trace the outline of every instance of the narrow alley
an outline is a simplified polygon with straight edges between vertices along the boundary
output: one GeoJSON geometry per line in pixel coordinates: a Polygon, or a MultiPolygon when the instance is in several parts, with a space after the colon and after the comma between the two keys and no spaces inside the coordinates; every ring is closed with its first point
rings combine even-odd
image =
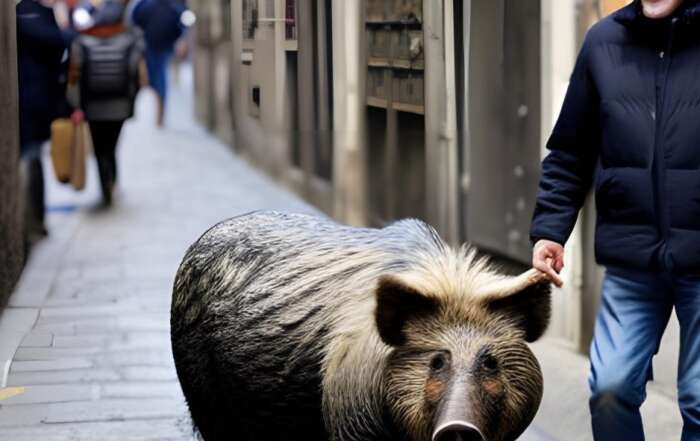
{"type": "MultiPolygon", "coordinates": [[[[253,210],[272,209],[319,214],[317,210],[249,165],[194,120],[191,71],[184,68],[181,83],[173,88],[167,127],[160,131],[155,126],[155,98],[149,90],[139,96],[136,118],[127,124],[119,148],[120,174],[114,207],[101,209],[95,165],[91,161],[87,189],[78,194],[49,179],[48,195],[50,236],[35,247],[19,283],[0,319],[0,441],[31,441],[42,439],[57,441],[121,441],[194,440],[194,435],[173,365],[169,335],[169,310],[172,285],[176,269],[188,246],[209,227],[224,219],[253,210]]],[[[535,422],[521,438],[525,441],[588,440],[587,389],[585,382],[587,360],[548,340],[533,345],[545,373],[545,397],[535,422]],[[566,439],[552,434],[571,433],[566,439]]],[[[671,439],[678,426],[674,401],[653,390],[642,411],[649,417],[654,416],[651,439],[671,439]]]]}
{"type": "MultiPolygon", "coordinates": [[[[207,416],[214,415],[225,438],[302,439],[364,429],[367,416],[382,416],[365,434],[397,428],[397,440],[422,431],[437,440],[512,438],[522,431],[518,416],[535,416],[518,441],[589,441],[615,423],[614,438],[625,427],[654,441],[685,439],[694,426],[688,411],[700,409],[693,382],[686,381],[693,347],[684,303],[666,279],[666,271],[699,291],[700,206],[692,191],[700,180],[695,107],[684,105],[700,88],[689,83],[700,40],[687,26],[700,21],[700,1],[664,0],[358,0],[0,0],[0,381],[0,441],[204,441],[193,426],[174,365],[170,335],[170,305],[176,271],[189,246],[218,221],[261,209],[326,216],[341,224],[380,228],[409,217],[427,222],[449,246],[467,245],[490,257],[503,273],[524,274],[530,288],[541,279],[526,274],[535,266],[556,283],[547,302],[523,296],[525,306],[492,307],[527,291],[502,288],[487,297],[459,272],[438,289],[407,286],[396,291],[424,293],[432,315],[440,289],[465,316],[432,323],[447,324],[477,344],[455,365],[452,349],[428,344],[415,351],[385,338],[384,326],[402,335],[416,314],[402,297],[384,318],[382,281],[394,279],[397,264],[362,285],[374,289],[363,296],[340,276],[317,277],[334,282],[333,295],[304,303],[276,290],[291,280],[304,296],[315,286],[302,277],[287,275],[262,288],[264,302],[274,293],[305,316],[333,339],[316,351],[324,381],[293,369],[291,352],[278,356],[275,370],[254,365],[281,344],[276,333],[268,346],[254,346],[243,358],[231,354],[261,340],[226,324],[208,328],[208,319],[195,324],[198,335],[246,337],[220,346],[208,342],[202,352],[228,355],[226,370],[246,379],[222,390],[216,374],[190,376],[217,380],[209,389],[198,383],[184,390],[206,391],[207,411],[194,414],[205,432],[207,416]],[[530,334],[530,314],[544,333],[528,340],[542,371],[530,363],[527,371],[511,369],[492,355],[522,355],[520,350],[497,351],[492,338],[473,338],[505,323],[511,341],[530,334]],[[322,384],[325,422],[342,409],[364,420],[308,429],[296,415],[301,402],[294,390],[317,392],[322,384]],[[407,406],[419,393],[395,393],[392,363],[403,348],[426,357],[421,382],[402,379],[422,393],[423,403],[407,406]],[[381,377],[362,358],[346,356],[360,328],[379,345],[381,377]],[[338,291],[363,302],[360,311],[326,308],[343,319],[313,318],[338,291]],[[337,365],[382,382],[326,384],[337,365]],[[88,152],[85,190],[80,191],[84,138],[75,134],[92,133],[100,163],[88,152]],[[382,407],[363,401],[333,404],[370,383],[382,407]],[[635,270],[621,277],[636,284],[617,290],[605,267],[635,270]],[[235,407],[242,401],[261,422],[253,424],[235,407]],[[639,268],[664,284],[636,282],[639,268]],[[374,327],[345,325],[370,314],[374,327]],[[515,383],[529,384],[528,401],[520,398],[515,383]],[[505,319],[484,326],[481,311],[505,319]],[[66,185],[59,183],[53,165],[64,165],[66,185]],[[406,417],[397,409],[420,408],[424,415],[406,417]],[[272,397],[269,379],[287,387],[272,397]],[[631,307],[612,306],[623,291],[631,307]],[[639,293],[659,290],[654,305],[639,293]],[[118,178],[112,187],[116,139],[118,178]],[[245,399],[228,400],[253,385],[245,399]],[[219,389],[227,399],[211,401],[219,389]],[[664,315],[680,304],[681,314],[664,315]]],[[[234,280],[249,262],[231,259],[233,270],[206,262],[193,273],[200,282],[192,299],[218,285],[227,294],[236,290],[212,279],[234,280]]],[[[403,244],[422,253],[430,264],[440,260],[405,235],[376,240],[370,245],[403,244]]],[[[297,258],[305,250],[295,242],[289,259],[305,273],[331,266],[297,258]]],[[[222,314],[217,302],[205,299],[219,318],[239,320],[257,305],[222,314]]],[[[244,279],[259,282],[273,261],[244,279]]],[[[275,244],[249,239],[271,256],[275,244]]],[[[367,269],[364,258],[335,260],[367,269]]],[[[314,337],[304,329],[301,348],[307,351],[314,337]]],[[[256,318],[251,319],[267,332],[276,327],[256,318]]],[[[330,248],[309,246],[326,258],[330,248]]]]}

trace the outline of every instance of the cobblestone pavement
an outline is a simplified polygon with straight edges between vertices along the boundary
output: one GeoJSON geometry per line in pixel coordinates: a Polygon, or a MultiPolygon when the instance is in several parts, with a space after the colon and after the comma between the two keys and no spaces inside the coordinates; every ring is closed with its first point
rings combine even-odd
{"type": "Polygon", "coordinates": [[[20,283],[0,321],[0,382],[0,426],[0,441],[190,440],[192,432],[172,361],[169,338],[169,306],[174,273],[187,247],[207,228],[222,219],[256,209],[280,209],[307,212],[314,210],[239,160],[226,147],[199,128],[191,119],[191,100],[183,88],[172,93],[169,129],[155,130],[154,97],[146,91],[139,100],[137,118],[126,125],[119,148],[120,173],[119,192],[113,209],[101,210],[95,205],[99,199],[94,164],[86,193],[77,194],[51,183],[49,190],[51,236],[36,247],[20,283]]]}

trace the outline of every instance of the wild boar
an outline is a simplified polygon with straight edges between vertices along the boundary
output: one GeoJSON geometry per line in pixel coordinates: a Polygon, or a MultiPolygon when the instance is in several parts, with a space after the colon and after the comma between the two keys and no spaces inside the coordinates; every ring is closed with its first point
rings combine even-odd
{"type": "Polygon", "coordinates": [[[412,440],[417,441],[514,441],[532,421],[542,397],[541,369],[526,343],[539,339],[548,325],[550,310],[550,284],[534,269],[514,278],[501,275],[467,246],[456,250],[448,246],[431,227],[418,220],[403,220],[381,229],[353,228],[312,216],[271,212],[258,212],[227,220],[210,229],[188,250],[176,276],[171,313],[172,346],[178,375],[194,422],[205,441],[329,440],[338,441],[412,440]]]}

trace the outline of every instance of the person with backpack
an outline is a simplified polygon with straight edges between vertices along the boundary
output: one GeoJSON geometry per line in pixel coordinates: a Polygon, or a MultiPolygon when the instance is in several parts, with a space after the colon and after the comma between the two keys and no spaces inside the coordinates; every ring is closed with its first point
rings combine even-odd
{"type": "Polygon", "coordinates": [[[139,33],[126,27],[123,20],[125,5],[121,0],[91,0],[88,5],[79,7],[74,13],[74,23],[78,26],[88,24],[74,42],[72,52],[71,83],[76,85],[74,99],[82,110],[90,128],[94,151],[98,166],[103,201],[106,206],[111,205],[113,192],[118,177],[116,155],[116,148],[124,122],[133,116],[135,99],[139,88],[139,69],[144,49],[143,41],[139,33]]]}
{"type": "Polygon", "coordinates": [[[19,110],[21,155],[27,181],[24,186],[27,192],[25,221],[28,242],[36,238],[46,236],[48,232],[45,223],[45,187],[42,160],[42,146],[50,137],[50,127],[53,119],[70,114],[70,108],[66,101],[65,96],[68,67],[68,48],[72,34],[62,31],[57,22],[53,12],[54,0],[22,0],[16,6],[19,89],[19,110]]]}
{"type": "Polygon", "coordinates": [[[149,83],[156,93],[158,98],[158,106],[157,123],[160,128],[164,125],[165,105],[168,84],[167,77],[168,68],[176,43],[182,36],[186,28],[186,20],[182,19],[187,10],[184,0],[140,0],[134,4],[130,17],[134,24],[143,30],[146,44],[146,62],[148,71],[149,83]]]}

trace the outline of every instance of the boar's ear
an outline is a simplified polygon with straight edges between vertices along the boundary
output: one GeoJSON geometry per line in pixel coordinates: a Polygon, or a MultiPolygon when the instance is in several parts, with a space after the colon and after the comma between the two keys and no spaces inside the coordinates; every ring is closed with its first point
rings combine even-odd
{"type": "Polygon", "coordinates": [[[549,323],[551,311],[551,284],[542,273],[536,270],[530,270],[522,275],[502,280],[489,287],[486,292],[482,293],[484,303],[490,312],[503,315],[513,320],[524,332],[526,342],[533,342],[539,339],[545,332],[549,323]]]}
{"type": "Polygon", "coordinates": [[[428,297],[394,277],[385,276],[380,278],[376,292],[377,305],[375,312],[375,321],[381,339],[390,346],[401,346],[407,341],[404,331],[407,322],[415,318],[424,316],[433,312],[437,309],[438,305],[437,301],[428,297]]]}

